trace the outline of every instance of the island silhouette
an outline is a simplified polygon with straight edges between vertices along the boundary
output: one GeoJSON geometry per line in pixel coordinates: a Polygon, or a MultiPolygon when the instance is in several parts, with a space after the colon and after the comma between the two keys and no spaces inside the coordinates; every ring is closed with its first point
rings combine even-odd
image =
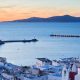
{"type": "Polygon", "coordinates": [[[54,16],[46,18],[34,17],[23,19],[16,20],[10,21],[5,21],[8,22],[80,22],[80,17],[77,17],[69,15],[64,15],[62,16],[54,16]]]}

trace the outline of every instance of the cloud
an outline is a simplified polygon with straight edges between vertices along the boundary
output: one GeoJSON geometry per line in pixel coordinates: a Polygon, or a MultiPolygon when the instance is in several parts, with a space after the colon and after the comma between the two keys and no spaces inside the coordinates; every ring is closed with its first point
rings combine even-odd
{"type": "Polygon", "coordinates": [[[8,5],[10,6],[6,5],[8,6],[0,6],[0,9],[7,8],[15,8],[17,6],[15,5],[8,5]]]}

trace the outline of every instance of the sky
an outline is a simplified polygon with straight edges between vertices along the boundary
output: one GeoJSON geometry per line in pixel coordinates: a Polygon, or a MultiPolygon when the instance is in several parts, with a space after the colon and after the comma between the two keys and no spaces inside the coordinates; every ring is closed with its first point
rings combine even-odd
{"type": "Polygon", "coordinates": [[[7,21],[21,19],[32,17],[48,17],[53,16],[66,15],[66,14],[74,16],[80,16],[80,0],[0,0],[0,21],[7,21]]]}

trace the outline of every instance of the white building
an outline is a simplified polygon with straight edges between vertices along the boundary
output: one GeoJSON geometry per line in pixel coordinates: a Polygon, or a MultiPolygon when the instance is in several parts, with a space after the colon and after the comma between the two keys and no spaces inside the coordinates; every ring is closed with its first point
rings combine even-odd
{"type": "Polygon", "coordinates": [[[69,69],[67,69],[66,65],[65,65],[62,71],[62,80],[69,80],[69,69]]]}
{"type": "Polygon", "coordinates": [[[12,75],[10,75],[6,73],[3,73],[1,74],[5,79],[10,80],[14,80],[14,76],[12,75]]]}
{"type": "Polygon", "coordinates": [[[36,76],[39,75],[39,71],[41,71],[37,68],[35,68],[31,70],[31,74],[36,75],[36,76]]]}
{"type": "Polygon", "coordinates": [[[46,58],[37,58],[36,66],[38,67],[48,65],[52,65],[52,61],[46,58]]]}
{"type": "Polygon", "coordinates": [[[78,69],[78,74],[77,74],[77,68],[75,64],[73,64],[71,70],[68,65],[68,67],[66,65],[64,65],[63,69],[62,69],[62,73],[59,73],[59,71],[56,70],[56,73],[51,73],[48,75],[48,80],[80,80],[80,68],[78,69]],[[76,74],[77,74],[77,75],[76,74]],[[75,77],[76,76],[76,77],[75,77]]]}
{"type": "Polygon", "coordinates": [[[0,57],[0,62],[6,63],[6,58],[0,57]]]}
{"type": "Polygon", "coordinates": [[[54,66],[59,66],[60,65],[58,61],[54,60],[52,62],[53,67],[54,66]]]}
{"type": "Polygon", "coordinates": [[[75,80],[80,80],[80,68],[78,68],[78,73],[75,77],[75,80]]]}
{"type": "Polygon", "coordinates": [[[0,67],[4,67],[5,64],[2,62],[0,62],[0,67]]]}
{"type": "Polygon", "coordinates": [[[56,74],[57,75],[51,74],[48,75],[48,80],[61,80],[61,76],[60,76],[56,74]]]}

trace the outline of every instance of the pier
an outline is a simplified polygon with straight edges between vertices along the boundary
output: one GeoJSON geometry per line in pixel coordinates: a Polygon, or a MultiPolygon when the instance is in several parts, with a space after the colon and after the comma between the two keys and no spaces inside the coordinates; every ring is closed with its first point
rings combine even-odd
{"type": "Polygon", "coordinates": [[[60,35],[54,34],[49,35],[52,37],[66,37],[70,38],[68,37],[73,38],[80,38],[80,35],[62,35],[58,34],[60,35]]]}
{"type": "Polygon", "coordinates": [[[4,41],[0,40],[0,45],[3,44],[8,43],[19,42],[24,42],[22,43],[31,42],[37,42],[39,40],[35,39],[27,40],[23,39],[25,40],[8,40],[4,41]]]}

